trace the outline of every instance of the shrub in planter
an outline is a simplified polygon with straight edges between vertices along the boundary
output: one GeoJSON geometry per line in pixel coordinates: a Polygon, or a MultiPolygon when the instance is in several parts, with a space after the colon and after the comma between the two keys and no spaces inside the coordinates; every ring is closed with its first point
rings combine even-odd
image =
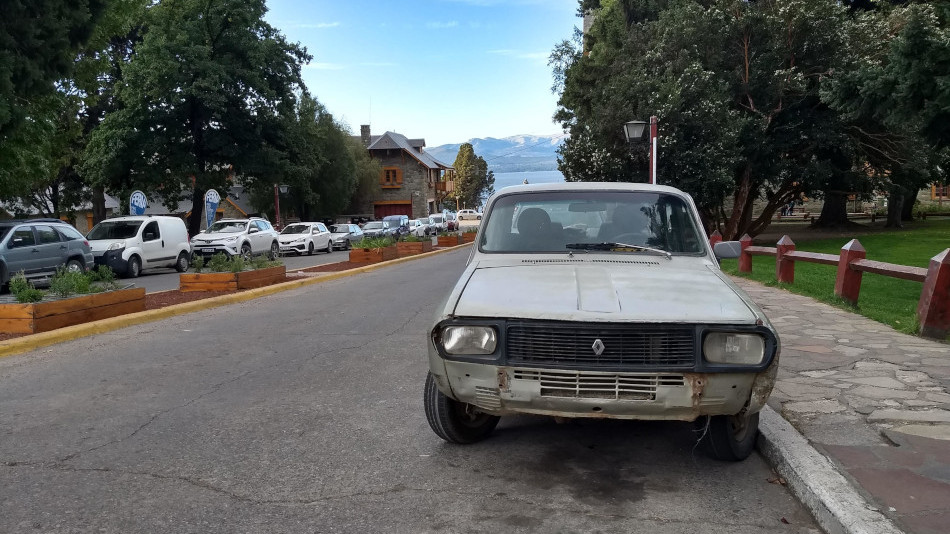
{"type": "Polygon", "coordinates": [[[431,238],[427,237],[423,238],[415,235],[410,234],[401,241],[397,243],[397,252],[399,257],[404,257],[431,251],[432,249],[432,243],[431,238]]]}
{"type": "Polygon", "coordinates": [[[179,275],[179,290],[184,292],[197,291],[231,291],[261,287],[285,281],[286,275],[286,269],[282,262],[269,259],[263,256],[256,257],[249,261],[240,256],[229,257],[222,253],[213,255],[205,264],[203,259],[197,258],[193,261],[194,273],[183,273],[179,275]],[[206,269],[211,272],[201,272],[206,269]]]}
{"type": "Polygon", "coordinates": [[[453,232],[451,233],[444,233],[440,232],[437,236],[437,243],[439,247],[449,247],[458,245],[462,242],[459,234],[453,232]]]}
{"type": "Polygon", "coordinates": [[[353,244],[350,254],[349,261],[356,263],[376,263],[396,258],[398,254],[398,250],[392,238],[386,237],[376,237],[372,238],[365,238],[353,244]]]}

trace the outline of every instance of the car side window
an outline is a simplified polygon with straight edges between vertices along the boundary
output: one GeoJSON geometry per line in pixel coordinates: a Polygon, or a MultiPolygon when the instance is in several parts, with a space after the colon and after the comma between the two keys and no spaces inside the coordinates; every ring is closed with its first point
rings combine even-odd
{"type": "Polygon", "coordinates": [[[266,231],[270,229],[270,228],[269,224],[265,221],[257,221],[257,225],[260,230],[262,231],[266,231]]]}
{"type": "Polygon", "coordinates": [[[39,244],[51,244],[60,242],[60,238],[59,235],[52,226],[44,225],[37,225],[35,228],[38,238],[39,244]]]}
{"type": "Polygon", "coordinates": [[[78,240],[86,239],[79,231],[69,226],[62,225],[64,226],[58,226],[55,228],[59,233],[61,237],[61,240],[67,241],[78,240]]]}
{"type": "Polygon", "coordinates": [[[143,241],[151,241],[158,240],[160,237],[159,226],[157,221],[152,221],[147,224],[144,228],[142,235],[143,237],[143,241]]]}
{"type": "Polygon", "coordinates": [[[10,248],[15,248],[31,246],[35,245],[35,241],[32,227],[22,227],[15,230],[11,236],[8,246],[10,248]]]}
{"type": "Polygon", "coordinates": [[[316,230],[319,232],[327,232],[327,228],[322,224],[318,223],[316,226],[316,230]]]}

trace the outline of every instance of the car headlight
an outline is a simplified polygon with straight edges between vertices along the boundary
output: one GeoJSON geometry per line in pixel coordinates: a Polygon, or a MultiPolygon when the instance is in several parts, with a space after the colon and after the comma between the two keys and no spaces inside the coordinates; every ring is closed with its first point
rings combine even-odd
{"type": "Polygon", "coordinates": [[[228,237],[223,239],[224,242],[233,242],[239,239],[239,237],[238,236],[234,236],[232,237],[228,237]]]}
{"type": "Polygon", "coordinates": [[[758,365],[763,361],[765,350],[765,341],[763,337],[757,334],[734,333],[724,332],[712,332],[707,335],[703,343],[703,350],[706,360],[712,363],[747,365],[758,365]]]}
{"type": "Polygon", "coordinates": [[[446,326],[442,331],[442,345],[446,353],[454,355],[471,354],[490,354],[494,352],[497,344],[497,336],[494,328],[486,326],[446,326]]]}
{"type": "Polygon", "coordinates": [[[125,248],[125,244],[122,242],[115,242],[111,244],[110,244],[107,250],[111,251],[116,250],[120,250],[125,248]]]}

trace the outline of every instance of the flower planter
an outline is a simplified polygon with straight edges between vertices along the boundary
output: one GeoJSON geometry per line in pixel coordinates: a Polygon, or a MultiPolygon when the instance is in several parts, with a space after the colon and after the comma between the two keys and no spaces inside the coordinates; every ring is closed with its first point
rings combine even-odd
{"type": "Polygon", "coordinates": [[[145,310],[145,288],[129,288],[99,293],[83,295],[52,301],[24,304],[0,304],[0,332],[27,334],[51,331],[60,328],[145,310]]]}
{"type": "Polygon", "coordinates": [[[394,259],[398,256],[398,250],[396,245],[392,245],[386,247],[370,249],[365,248],[357,249],[350,249],[349,261],[355,263],[377,263],[394,259]]]}
{"type": "Polygon", "coordinates": [[[461,238],[456,234],[452,234],[450,235],[439,235],[437,238],[439,247],[448,247],[455,246],[461,244],[461,238]]]}
{"type": "Polygon", "coordinates": [[[399,258],[419,254],[430,251],[433,249],[431,240],[427,240],[415,242],[405,242],[401,241],[396,244],[399,258]]]}
{"type": "Polygon", "coordinates": [[[249,289],[261,287],[285,281],[286,277],[286,266],[279,266],[234,273],[186,273],[180,274],[180,291],[184,292],[203,291],[233,291],[243,289],[249,289]]]}
{"type": "Polygon", "coordinates": [[[469,243],[474,242],[477,235],[477,233],[475,232],[469,232],[461,234],[461,242],[464,243],[469,243]]]}

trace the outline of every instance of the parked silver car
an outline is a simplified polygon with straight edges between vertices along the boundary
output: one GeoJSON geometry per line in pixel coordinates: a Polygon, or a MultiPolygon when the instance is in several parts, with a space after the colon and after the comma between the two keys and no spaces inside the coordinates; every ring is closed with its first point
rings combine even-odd
{"type": "Polygon", "coordinates": [[[59,267],[65,265],[68,270],[82,271],[92,267],[94,259],[90,244],[82,234],[68,223],[55,219],[32,219],[30,220],[12,220],[0,221],[0,291],[5,291],[10,279],[17,273],[22,271],[27,279],[38,280],[51,277],[59,267]]]}
{"type": "Polygon", "coordinates": [[[336,249],[349,250],[354,242],[360,241],[363,237],[363,232],[357,224],[337,224],[330,226],[332,246],[336,249]]]}
{"type": "Polygon", "coordinates": [[[706,239],[692,198],[675,188],[639,184],[605,183],[569,183],[511,186],[490,198],[467,266],[435,320],[428,337],[429,370],[423,399],[427,418],[434,432],[448,442],[469,443],[488,437],[502,415],[522,413],[566,417],[699,421],[703,441],[714,458],[738,461],[748,456],[755,445],[759,412],[773,388],[780,351],[779,338],[761,310],[719,270],[717,258],[706,239]]]}
{"type": "Polygon", "coordinates": [[[211,256],[217,253],[223,253],[229,256],[241,255],[247,259],[255,255],[267,254],[271,259],[276,259],[279,254],[278,233],[267,220],[260,218],[248,219],[222,219],[215,222],[199,235],[192,238],[191,242],[193,255],[211,256]]]}

